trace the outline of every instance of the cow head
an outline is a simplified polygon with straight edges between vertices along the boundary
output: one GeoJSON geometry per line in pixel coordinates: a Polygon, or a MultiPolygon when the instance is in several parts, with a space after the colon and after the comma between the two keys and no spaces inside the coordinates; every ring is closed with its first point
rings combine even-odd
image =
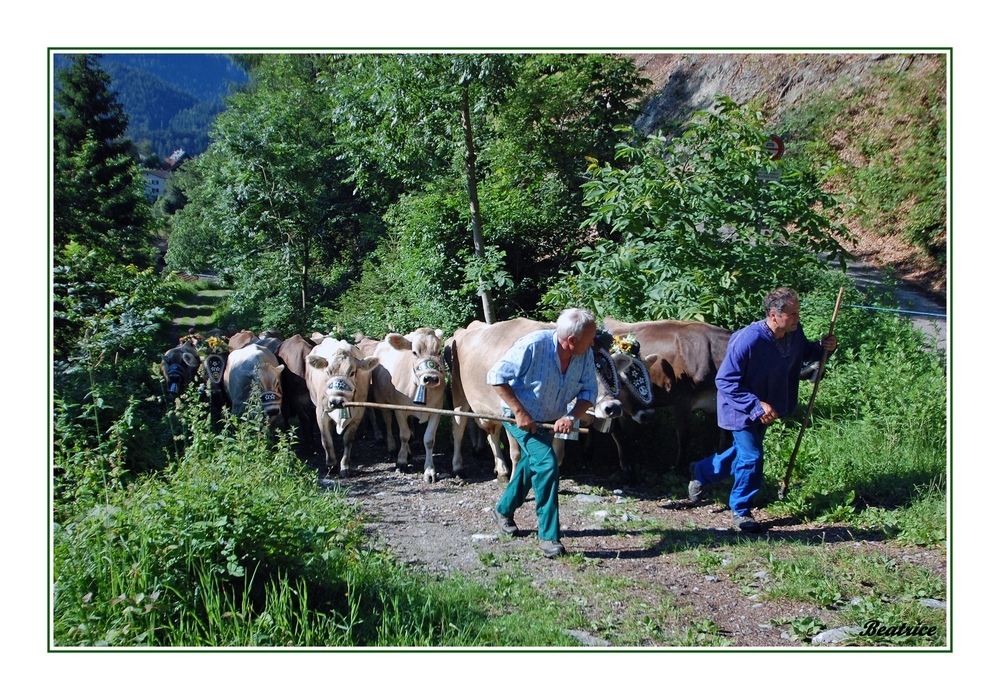
{"type": "Polygon", "coordinates": [[[658,355],[649,355],[642,358],[622,353],[615,353],[614,360],[622,387],[621,396],[624,412],[632,417],[636,422],[643,423],[649,422],[656,415],[653,406],[653,384],[650,378],[649,369],[653,368],[659,359],[658,355]]]}
{"type": "Polygon", "coordinates": [[[384,339],[390,346],[399,351],[412,353],[412,380],[416,387],[414,403],[423,404],[426,390],[445,386],[444,363],[442,357],[442,349],[443,333],[440,329],[420,328],[405,336],[392,332],[384,339]]]}
{"type": "Polygon", "coordinates": [[[201,353],[203,357],[202,364],[205,374],[207,387],[214,393],[221,393],[223,389],[223,378],[229,350],[227,339],[218,334],[214,334],[209,336],[203,345],[201,353]]]}
{"type": "Polygon", "coordinates": [[[263,363],[256,368],[256,378],[259,383],[261,394],[261,407],[270,425],[275,425],[281,412],[282,395],[281,374],[284,369],[284,365],[274,365],[267,363],[263,363]]]}
{"type": "Polygon", "coordinates": [[[184,390],[195,378],[201,362],[198,351],[189,340],[165,352],[161,361],[161,371],[167,382],[167,392],[172,398],[180,395],[184,390]]]}
{"type": "Polygon", "coordinates": [[[621,416],[623,408],[619,399],[620,383],[611,355],[604,348],[594,347],[595,368],[598,380],[598,396],[593,409],[595,419],[608,419],[621,416]]]}
{"type": "Polygon", "coordinates": [[[333,414],[339,432],[343,431],[344,426],[350,418],[343,410],[347,402],[367,399],[369,373],[379,362],[378,357],[363,357],[358,349],[345,341],[339,341],[328,338],[312,350],[306,359],[310,369],[310,381],[313,386],[314,400],[323,412],[333,414]]]}

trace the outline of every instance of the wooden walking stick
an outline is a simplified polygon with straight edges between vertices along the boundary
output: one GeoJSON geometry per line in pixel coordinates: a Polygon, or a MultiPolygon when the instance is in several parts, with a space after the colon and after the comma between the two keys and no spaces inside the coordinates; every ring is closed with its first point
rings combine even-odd
{"type": "MultiPolygon", "coordinates": [[[[826,362],[830,352],[824,348],[818,372],[803,422],[791,454],[784,479],[780,486],[778,494],[778,499],[782,501],[787,493],[789,483],[792,475],[795,459],[805,430],[808,425],[820,382],[823,376],[826,362]]],[[[829,328],[829,335],[833,335],[835,324],[839,311],[845,287],[841,287],[836,302],[829,328]]]]}

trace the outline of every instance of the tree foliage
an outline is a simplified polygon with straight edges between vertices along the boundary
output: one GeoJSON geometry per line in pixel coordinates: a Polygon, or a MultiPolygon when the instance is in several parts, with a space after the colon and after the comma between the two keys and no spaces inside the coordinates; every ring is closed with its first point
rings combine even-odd
{"type": "Polygon", "coordinates": [[[573,268],[545,296],[552,308],[576,302],[591,305],[599,312],[627,320],[658,318],[697,319],[736,327],[758,316],[761,291],[783,284],[804,289],[819,265],[818,253],[841,257],[846,254],[834,234],[845,236],[847,231],[831,221],[839,209],[835,198],[823,191],[814,175],[785,168],[778,181],[767,181],[775,165],[763,147],[767,137],[759,114],[720,95],[713,109],[697,113],[679,136],[670,138],[657,134],[618,145],[616,156],[627,164],[622,167],[592,161],[589,170],[591,180],[583,185],[592,233],[573,268]]]}
{"type": "Polygon", "coordinates": [[[314,322],[316,309],[345,283],[340,277],[350,268],[371,232],[361,230],[369,221],[367,206],[342,182],[347,175],[326,120],[326,105],[315,79],[319,57],[296,55],[268,55],[256,65],[253,87],[231,98],[228,110],[218,120],[213,131],[213,142],[207,153],[190,166],[180,182],[190,203],[174,217],[167,261],[174,269],[215,269],[234,289],[233,310],[259,316],[262,325],[305,331],[314,322]]]}
{"type": "MultiPolygon", "coordinates": [[[[387,204],[395,254],[412,261],[412,267],[441,270],[417,276],[428,283],[412,290],[409,298],[430,295],[443,299],[488,294],[495,297],[497,318],[535,312],[544,281],[558,270],[573,249],[584,213],[579,186],[586,168],[585,156],[613,158],[613,127],[629,122],[644,84],[630,60],[606,55],[371,55],[334,57],[322,79],[331,95],[335,128],[361,193],[387,204]],[[462,129],[465,103],[471,129],[462,129]],[[469,168],[469,153],[476,155],[475,168],[469,168]],[[480,210],[478,241],[475,209],[480,210]],[[475,138],[471,148],[465,137],[475,138]]],[[[345,302],[343,311],[349,315],[354,304],[345,302]]],[[[388,287],[364,282],[366,289],[388,287]]],[[[473,317],[470,313],[457,321],[464,324],[473,317]]]]}
{"type": "Polygon", "coordinates": [[[54,237],[57,253],[69,243],[77,243],[107,256],[109,261],[147,265],[151,258],[150,219],[149,209],[144,199],[142,178],[130,156],[131,144],[124,136],[129,120],[109,87],[110,78],[99,66],[95,55],[85,54],[76,57],[68,67],[59,73],[61,89],[55,95],[56,111],[54,117],[54,237]]]}

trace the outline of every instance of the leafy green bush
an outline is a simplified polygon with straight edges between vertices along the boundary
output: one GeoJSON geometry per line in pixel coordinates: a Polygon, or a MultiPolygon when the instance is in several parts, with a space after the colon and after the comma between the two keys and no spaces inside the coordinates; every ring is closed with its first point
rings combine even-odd
{"type": "Polygon", "coordinates": [[[556,614],[528,580],[517,583],[518,609],[509,610],[502,591],[487,590],[466,579],[435,580],[409,571],[369,544],[359,514],[338,491],[319,491],[283,438],[272,443],[260,423],[229,421],[220,433],[213,432],[201,407],[183,406],[179,416],[188,431],[183,456],[160,473],[127,481],[114,467],[114,453],[82,453],[71,466],[69,454],[60,454],[61,468],[75,479],[57,484],[53,528],[53,637],[56,645],[177,646],[440,646],[547,645],[567,643],[550,621],[556,614]]]}
{"type": "Polygon", "coordinates": [[[765,182],[757,175],[774,167],[763,147],[767,137],[760,114],[719,95],[713,110],[697,113],[682,135],[672,139],[656,134],[638,143],[620,143],[615,157],[627,166],[619,167],[591,162],[584,201],[592,213],[586,223],[601,233],[580,247],[573,271],[563,276],[545,295],[545,303],[553,308],[575,304],[592,305],[600,315],[610,314],[627,321],[654,318],[697,319],[737,328],[759,316],[761,290],[783,285],[794,286],[802,293],[821,265],[817,253],[844,254],[834,234],[846,237],[846,229],[831,222],[839,211],[835,198],[823,192],[814,174],[786,168],[779,181],[765,182]]]}

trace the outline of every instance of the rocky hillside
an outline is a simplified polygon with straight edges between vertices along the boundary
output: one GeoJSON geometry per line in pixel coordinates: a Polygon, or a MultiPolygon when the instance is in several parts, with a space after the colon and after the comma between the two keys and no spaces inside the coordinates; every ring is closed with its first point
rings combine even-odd
{"type": "Polygon", "coordinates": [[[894,272],[895,277],[943,300],[947,287],[947,237],[944,189],[945,154],[944,126],[947,113],[946,54],[904,54],[874,53],[728,54],[656,53],[632,55],[636,63],[654,86],[637,125],[644,131],[666,130],[685,121],[694,111],[710,107],[716,94],[725,94],[742,104],[754,103],[785,142],[787,156],[804,158],[820,165],[832,161],[835,166],[825,181],[827,187],[858,202],[844,221],[857,240],[847,247],[863,261],[894,272]],[[922,186],[903,187],[897,184],[928,178],[922,186]]]}

